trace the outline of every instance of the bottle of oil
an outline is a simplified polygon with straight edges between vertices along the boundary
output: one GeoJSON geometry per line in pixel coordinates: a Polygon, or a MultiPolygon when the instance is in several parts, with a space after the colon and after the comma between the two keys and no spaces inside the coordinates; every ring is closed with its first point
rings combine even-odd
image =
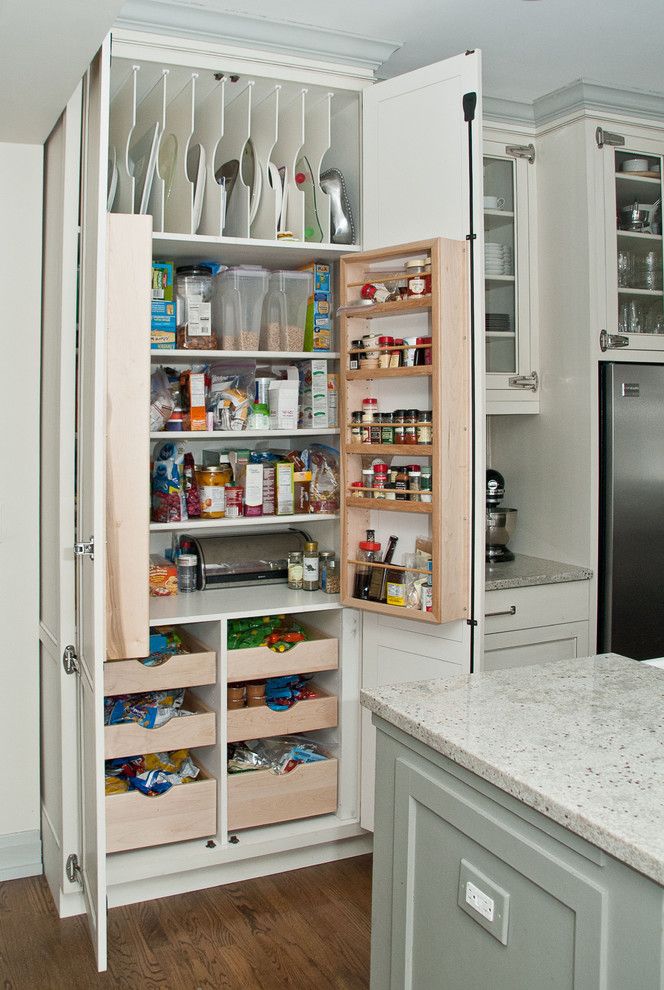
{"type": "Polygon", "coordinates": [[[381,544],[375,541],[375,530],[366,530],[366,540],[360,541],[357,560],[361,563],[356,565],[354,589],[353,596],[360,599],[368,600],[370,583],[373,571],[382,569],[369,566],[378,560],[381,544]]]}
{"type": "MultiPolygon", "coordinates": [[[[387,575],[389,571],[385,568],[372,568],[373,573],[370,578],[368,596],[369,600],[380,602],[385,602],[387,575]]],[[[390,536],[388,540],[388,545],[382,563],[387,564],[393,563],[392,562],[398,539],[396,536],[390,536]]]]}

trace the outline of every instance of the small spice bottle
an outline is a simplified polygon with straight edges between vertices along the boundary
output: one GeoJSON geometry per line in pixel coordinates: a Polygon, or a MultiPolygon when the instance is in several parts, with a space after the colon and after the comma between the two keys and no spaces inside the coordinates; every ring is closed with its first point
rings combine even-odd
{"type": "Polygon", "coordinates": [[[374,476],[374,471],[373,467],[362,469],[362,484],[365,489],[370,489],[372,490],[362,492],[366,498],[373,498],[374,476]]]}
{"type": "Polygon", "coordinates": [[[369,426],[370,436],[370,442],[373,444],[381,444],[383,413],[377,413],[374,418],[374,422],[369,426]]]}
{"type": "Polygon", "coordinates": [[[394,345],[394,338],[389,336],[379,336],[378,341],[380,350],[379,357],[379,368],[389,368],[390,366],[391,349],[394,345]]]}
{"type": "Polygon", "coordinates": [[[417,444],[417,429],[416,424],[419,420],[419,410],[415,409],[410,409],[405,411],[404,419],[405,427],[405,431],[404,442],[407,444],[417,444]]]}
{"type": "Polygon", "coordinates": [[[368,397],[363,399],[362,404],[363,422],[368,423],[372,423],[378,411],[378,400],[374,397],[368,397]]]}
{"type": "Polygon", "coordinates": [[[302,590],[303,586],[303,556],[302,552],[297,551],[293,551],[288,553],[288,587],[292,590],[302,590]]]}
{"type": "Polygon", "coordinates": [[[340,571],[339,562],[336,557],[331,556],[326,563],[325,574],[325,583],[321,586],[323,591],[328,594],[338,594],[340,591],[340,571]]]}
{"type": "MultiPolygon", "coordinates": [[[[349,370],[358,370],[360,366],[360,363],[363,359],[365,354],[351,353],[349,357],[349,370]]],[[[351,350],[356,351],[359,349],[363,349],[363,343],[362,339],[356,339],[351,341],[351,350]]]]}
{"type": "Polygon", "coordinates": [[[396,409],[392,415],[393,428],[394,444],[401,444],[405,443],[405,428],[404,419],[405,411],[402,409],[396,409]]]}
{"type": "Polygon", "coordinates": [[[396,497],[397,500],[401,500],[408,501],[408,496],[407,492],[408,486],[408,474],[405,465],[398,468],[395,481],[396,497]]]}
{"type": "Polygon", "coordinates": [[[361,410],[352,412],[351,417],[351,433],[352,443],[359,443],[363,442],[363,435],[362,422],[363,414],[361,410]]]}
{"type": "Polygon", "coordinates": [[[389,412],[383,412],[381,419],[381,443],[386,444],[394,444],[393,414],[389,412]]]}
{"type": "Polygon", "coordinates": [[[330,560],[334,558],[334,551],[325,550],[319,552],[319,586],[321,590],[325,591],[325,586],[327,578],[327,567],[330,560]]]}
{"type": "Polygon", "coordinates": [[[419,415],[418,424],[416,430],[417,444],[431,444],[432,440],[432,412],[429,410],[420,410],[419,415]]]}
{"type": "Polygon", "coordinates": [[[177,575],[178,591],[182,593],[190,593],[196,591],[197,577],[196,571],[197,559],[196,554],[185,554],[181,553],[177,559],[177,575]]]}
{"type": "Polygon", "coordinates": [[[404,341],[403,338],[395,338],[394,344],[396,349],[392,353],[390,367],[401,367],[404,363],[403,357],[404,353],[402,349],[404,345],[404,341]]]}
{"type": "Polygon", "coordinates": [[[421,502],[432,503],[432,473],[430,467],[423,467],[421,470],[421,502]]]}
{"type": "Polygon", "coordinates": [[[317,542],[312,541],[304,543],[303,560],[303,580],[302,589],[308,591],[315,591],[319,589],[319,554],[317,542]]]}
{"type": "Polygon", "coordinates": [[[418,502],[422,499],[420,495],[421,489],[421,470],[419,465],[408,465],[408,483],[409,501],[414,502],[418,502]]]}

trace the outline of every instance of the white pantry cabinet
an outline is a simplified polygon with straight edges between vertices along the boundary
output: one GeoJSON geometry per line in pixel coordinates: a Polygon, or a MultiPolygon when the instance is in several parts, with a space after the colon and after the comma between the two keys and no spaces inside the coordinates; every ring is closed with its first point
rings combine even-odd
{"type": "MultiPolygon", "coordinates": [[[[291,269],[314,259],[330,261],[354,251],[441,236],[465,242],[474,228],[479,259],[483,250],[480,55],[473,52],[379,84],[355,68],[257,51],[255,61],[231,48],[123,32],[104,43],[83,83],[78,375],[77,470],[73,472],[76,321],[72,292],[76,283],[78,202],[72,168],[77,159],[76,127],[81,105],[75,98],[49,141],[54,193],[47,187],[47,253],[63,249],[43,334],[68,374],[50,380],[44,411],[55,446],[63,452],[59,475],[44,501],[43,538],[60,548],[44,582],[42,636],[51,654],[42,664],[45,872],[61,915],[88,912],[100,970],[106,959],[106,907],[351,855],[371,847],[360,819],[360,803],[373,788],[372,738],[361,737],[359,689],[375,682],[377,657],[393,620],[405,644],[414,626],[405,619],[378,615],[362,651],[362,612],[322,593],[291,592],[283,585],[264,587],[254,598],[243,588],[147,601],[146,547],[161,551],[172,534],[147,521],[145,493],[150,455],[145,398],[149,372],[148,286],[151,255],[184,261],[211,260],[291,269]],[[330,243],[328,211],[320,208],[322,242],[276,242],[273,211],[251,215],[247,189],[221,236],[214,194],[194,234],[192,188],[182,179],[177,204],[169,201],[164,163],[159,161],[148,216],[131,215],[133,176],[121,172],[133,128],[150,131],[153,121],[186,142],[196,135],[215,163],[218,146],[237,158],[249,139],[268,156],[276,146],[296,165],[304,148],[313,167],[341,167],[354,211],[358,242],[352,247],[330,243]],[[257,776],[249,787],[226,774],[226,742],[243,730],[226,717],[226,684],[237,675],[225,643],[230,618],[290,613],[310,624],[328,645],[315,670],[325,700],[302,716],[309,727],[319,711],[319,737],[334,753],[320,773],[309,767],[276,791],[273,780],[257,776]],[[103,701],[110,682],[127,691],[139,677],[130,658],[144,653],[150,626],[176,625],[195,645],[177,680],[192,692],[201,776],[190,792],[150,800],[150,816],[137,795],[105,795],[103,701]],[[118,178],[119,214],[106,215],[109,121],[118,178]],[[72,731],[73,685],[78,684],[78,739],[72,731]],[[51,497],[63,506],[63,516],[53,519],[51,497]],[[58,626],[49,617],[60,610],[67,620],[58,626]],[[66,646],[69,670],[57,666],[66,646]],[[131,467],[119,435],[131,446],[131,467]],[[54,208],[65,187],[63,212],[54,208]],[[74,493],[79,501],[74,539],[74,493]]],[[[461,672],[470,669],[473,637],[482,634],[478,579],[469,609],[479,620],[477,630],[461,619],[422,633],[421,656],[461,672]]],[[[469,437],[479,491],[484,489],[484,389],[476,387],[473,398],[477,434],[469,437]]],[[[483,272],[479,261],[474,272],[476,334],[474,380],[483,381],[483,272]]],[[[475,569],[482,573],[484,510],[473,511],[469,494],[465,525],[475,527],[475,569]]],[[[307,519],[322,544],[340,550],[337,518],[307,519]]],[[[288,225],[306,236],[311,212],[294,186],[288,225]]],[[[217,528],[249,533],[253,521],[244,519],[217,528]]],[[[334,442],[339,430],[322,428],[320,435],[334,442]]],[[[188,355],[172,356],[183,367],[188,355]]],[[[208,434],[190,444],[214,441],[208,434]]]]}
{"type": "Polygon", "coordinates": [[[483,146],[483,216],[485,247],[485,316],[486,412],[492,414],[537,413],[539,409],[539,345],[537,267],[536,150],[530,136],[485,126],[483,146]]]}

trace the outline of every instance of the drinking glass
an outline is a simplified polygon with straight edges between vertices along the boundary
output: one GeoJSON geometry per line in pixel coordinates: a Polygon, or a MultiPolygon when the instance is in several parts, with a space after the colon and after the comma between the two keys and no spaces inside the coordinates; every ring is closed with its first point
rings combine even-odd
{"type": "Polygon", "coordinates": [[[633,265],[633,256],[631,252],[626,250],[618,250],[617,263],[618,287],[629,287],[632,285],[633,265]]]}

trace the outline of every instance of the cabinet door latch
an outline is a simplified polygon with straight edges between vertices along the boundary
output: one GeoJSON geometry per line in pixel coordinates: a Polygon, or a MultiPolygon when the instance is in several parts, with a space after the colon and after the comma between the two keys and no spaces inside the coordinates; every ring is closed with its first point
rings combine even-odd
{"type": "Polygon", "coordinates": [[[537,372],[533,371],[529,375],[521,376],[516,376],[508,378],[508,383],[509,387],[537,392],[539,387],[539,380],[537,372]]]}
{"type": "Polygon", "coordinates": [[[603,328],[600,333],[599,339],[600,351],[605,352],[610,349],[614,349],[625,348],[629,346],[629,339],[626,335],[610,334],[603,328]]]}
{"type": "Polygon", "coordinates": [[[73,548],[74,556],[78,557],[81,556],[87,556],[92,560],[94,560],[94,538],[92,535],[87,542],[81,542],[75,543],[73,548]]]}
{"type": "Polygon", "coordinates": [[[527,145],[510,145],[506,146],[505,151],[508,156],[527,160],[529,164],[534,164],[536,156],[535,146],[531,143],[527,145]]]}
{"type": "Polygon", "coordinates": [[[82,874],[77,854],[73,853],[67,857],[65,869],[67,878],[70,883],[82,883],[82,874]]]}
{"type": "Polygon", "coordinates": [[[625,140],[624,136],[611,132],[607,131],[600,127],[596,127],[595,136],[598,148],[602,149],[605,145],[610,146],[621,147],[625,145],[625,140]]]}
{"type": "Polygon", "coordinates": [[[62,659],[64,670],[69,675],[79,673],[79,666],[77,654],[74,646],[69,645],[64,648],[62,659]]]}

